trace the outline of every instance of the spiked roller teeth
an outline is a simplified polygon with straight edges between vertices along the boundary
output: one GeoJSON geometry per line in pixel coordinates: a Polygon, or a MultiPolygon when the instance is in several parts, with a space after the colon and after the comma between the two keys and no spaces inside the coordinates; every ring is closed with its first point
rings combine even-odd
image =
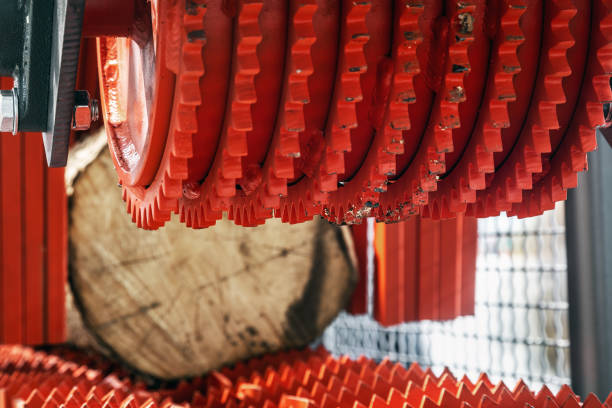
{"type": "Polygon", "coordinates": [[[280,207],[280,197],[287,195],[287,180],[294,177],[294,158],[300,157],[299,134],[306,129],[304,108],[311,100],[309,79],[313,74],[312,46],[319,39],[313,25],[322,18],[317,1],[313,0],[292,1],[291,20],[289,24],[289,39],[285,69],[285,81],[282,100],[275,131],[264,163],[261,169],[262,175],[261,181],[252,192],[242,191],[233,198],[229,211],[229,218],[234,220],[238,225],[251,226],[264,223],[266,219],[272,217],[272,210],[280,207]]]}
{"type": "Polygon", "coordinates": [[[146,229],[157,229],[170,219],[171,212],[176,208],[178,199],[182,194],[181,182],[187,178],[187,159],[193,155],[192,138],[197,131],[196,118],[196,109],[201,101],[198,85],[199,78],[204,75],[205,70],[201,57],[202,48],[206,45],[206,37],[195,37],[189,33],[202,31],[206,8],[203,1],[194,1],[193,11],[187,15],[184,11],[183,2],[178,1],[169,11],[162,6],[161,11],[169,16],[170,21],[166,24],[170,26],[169,32],[161,31],[160,36],[169,35],[169,41],[177,48],[168,52],[179,59],[168,65],[170,69],[175,68],[175,87],[180,91],[175,96],[171,119],[171,128],[168,132],[168,140],[156,175],[151,185],[129,185],[122,179],[123,198],[133,221],[140,227],[146,229]]]}
{"type": "Polygon", "coordinates": [[[350,224],[361,223],[364,218],[373,214],[373,209],[378,202],[380,193],[385,191],[388,177],[396,173],[395,155],[403,153],[403,137],[402,132],[410,128],[407,105],[416,101],[413,78],[420,70],[416,50],[417,46],[424,39],[418,23],[424,8],[422,3],[405,1],[395,3],[394,34],[391,59],[383,58],[377,65],[377,80],[374,97],[369,111],[372,124],[376,131],[373,142],[362,165],[356,174],[338,190],[330,194],[323,214],[331,221],[339,224],[346,223],[350,224]]]}
{"type": "Polygon", "coordinates": [[[536,42],[537,38],[525,38],[522,27],[535,22],[527,18],[522,21],[523,14],[537,15],[534,9],[541,7],[534,3],[528,4],[524,1],[501,2],[503,9],[493,11],[501,14],[493,47],[488,82],[475,126],[464,150],[455,167],[443,180],[439,181],[437,191],[429,193],[429,203],[421,209],[423,214],[440,218],[448,218],[465,211],[466,204],[476,201],[476,191],[485,189],[485,174],[494,172],[494,153],[503,149],[502,138],[502,129],[510,126],[511,119],[508,109],[508,103],[516,101],[515,78],[521,71],[521,67],[532,62],[519,60],[518,48],[526,41],[536,42]]]}
{"type": "MultiPolygon", "coordinates": [[[[320,215],[335,223],[360,223],[364,217],[373,216],[379,221],[396,222],[416,214],[437,219],[465,214],[483,217],[506,211],[521,216],[533,216],[553,207],[577,181],[577,172],[587,169],[586,153],[596,148],[594,128],[605,123],[601,104],[611,101],[610,4],[603,0],[553,0],[543,3],[536,0],[465,1],[435,0],[362,1],[296,0],[277,2],[270,0],[238,0],[233,8],[216,2],[159,0],[162,22],[157,37],[160,75],[151,86],[162,90],[153,103],[150,146],[161,154],[134,158],[134,167],[152,170],[141,180],[125,172],[125,158],[117,149],[117,132],[108,118],[107,130],[128,213],[141,228],[154,229],[164,225],[174,211],[188,227],[202,228],[214,225],[225,211],[238,225],[255,226],[274,216],[293,224],[320,215]]],[[[101,85],[110,87],[112,67],[105,41],[99,43],[101,85]]]]}
{"type": "Polygon", "coordinates": [[[529,389],[521,380],[512,389],[503,383],[493,384],[486,374],[482,374],[473,382],[465,376],[458,380],[447,368],[438,376],[414,363],[408,368],[385,359],[378,363],[364,357],[354,360],[345,356],[336,359],[323,349],[285,352],[273,355],[269,355],[214,372],[205,377],[180,382],[175,388],[148,390],[143,383],[134,383],[121,372],[107,372],[113,368],[102,360],[70,351],[55,355],[17,346],[1,346],[0,351],[0,385],[5,406],[21,406],[28,408],[78,407],[83,408],[161,408],[198,406],[203,407],[327,408],[342,407],[352,408],[451,407],[523,407],[527,405],[537,408],[608,408],[612,402],[612,393],[603,404],[592,393],[583,400],[564,385],[555,395],[545,386],[536,392],[529,389]]]}
{"type": "Polygon", "coordinates": [[[443,7],[441,0],[435,2],[428,2],[428,6],[424,7],[417,20],[406,31],[408,38],[414,39],[414,52],[417,58],[417,64],[412,65],[412,82],[414,93],[414,102],[407,105],[407,119],[409,123],[409,129],[402,131],[401,140],[390,145],[393,151],[397,151],[395,158],[395,164],[397,176],[389,178],[389,183],[386,187],[389,193],[379,194],[379,202],[376,211],[378,220],[392,221],[397,220],[402,208],[402,200],[398,198],[404,187],[403,183],[397,181],[409,167],[420,145],[430,112],[433,106],[434,91],[428,84],[432,56],[440,53],[433,51],[440,46],[436,37],[443,36],[447,27],[444,19],[440,18],[443,7]],[[418,32],[423,33],[419,38],[418,32]]]}
{"type": "Polygon", "coordinates": [[[461,117],[459,104],[465,102],[465,80],[471,69],[470,50],[477,33],[473,26],[477,17],[482,25],[484,4],[481,2],[467,3],[459,9],[449,1],[446,12],[449,18],[441,17],[436,21],[435,35],[447,34],[442,39],[438,38],[431,52],[437,55],[435,66],[429,66],[426,75],[430,86],[437,93],[427,127],[412,161],[393,185],[389,186],[387,193],[391,201],[379,208],[378,219],[388,221],[396,221],[419,211],[419,207],[428,202],[428,192],[435,191],[438,175],[445,173],[445,154],[453,150],[453,131],[461,127],[461,117]]]}
{"type": "MultiPolygon", "coordinates": [[[[341,7],[343,16],[339,33],[340,38],[335,87],[326,123],[321,121],[320,126],[325,126],[326,130],[319,142],[321,154],[316,156],[317,162],[310,164],[314,170],[312,177],[304,178],[288,191],[288,196],[282,199],[280,205],[280,217],[285,221],[293,223],[305,221],[320,212],[321,205],[328,199],[328,193],[338,189],[338,174],[344,173],[344,153],[351,150],[351,129],[358,127],[356,103],[363,101],[363,93],[361,76],[366,74],[369,69],[365,48],[371,39],[367,21],[372,11],[372,1],[354,2],[345,0],[341,7]]],[[[316,129],[311,127],[307,124],[307,130],[316,129]]]]}
{"type": "Polygon", "coordinates": [[[577,173],[587,170],[586,154],[597,147],[595,131],[597,127],[605,125],[605,119],[603,115],[603,104],[612,99],[612,95],[609,83],[612,64],[609,58],[612,36],[612,4],[605,1],[594,1],[591,13],[592,18],[588,62],[576,110],[554,154],[547,159],[545,174],[534,185],[532,190],[523,192],[523,202],[513,204],[510,214],[517,215],[521,218],[540,214],[544,211],[554,208],[555,202],[566,199],[567,189],[576,187],[577,181],[577,173]]]}
{"type": "MultiPolygon", "coordinates": [[[[523,130],[504,163],[495,172],[489,186],[478,196],[485,196],[477,200],[479,204],[468,212],[480,216],[498,214],[511,208],[513,203],[522,201],[522,190],[531,190],[533,183],[533,175],[542,171],[542,155],[551,151],[550,132],[560,127],[556,106],[566,102],[565,90],[563,84],[563,79],[572,75],[576,78],[580,76],[576,70],[572,71],[568,58],[568,50],[577,42],[570,29],[570,24],[573,19],[585,12],[585,10],[579,10],[574,2],[555,1],[548,4],[544,11],[545,15],[543,37],[537,84],[531,99],[530,109],[523,125],[523,130]]],[[[579,70],[584,61],[578,61],[579,70]]],[[[581,5],[585,8],[586,2],[581,5]]]]}
{"type": "Polygon", "coordinates": [[[259,19],[263,9],[264,1],[240,1],[235,19],[235,40],[233,68],[228,105],[223,129],[215,157],[208,175],[200,187],[199,194],[195,200],[181,199],[179,211],[189,226],[199,228],[204,227],[220,218],[221,211],[227,209],[230,198],[236,194],[236,180],[243,176],[243,159],[247,154],[247,133],[253,130],[252,106],[258,101],[254,78],[260,73],[260,63],[257,50],[264,36],[261,32],[259,19]]]}

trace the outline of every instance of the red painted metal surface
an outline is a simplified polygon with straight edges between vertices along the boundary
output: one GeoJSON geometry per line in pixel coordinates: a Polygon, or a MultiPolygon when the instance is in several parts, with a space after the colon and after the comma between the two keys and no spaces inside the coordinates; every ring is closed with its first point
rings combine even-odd
{"type": "Polygon", "coordinates": [[[440,233],[440,277],[438,290],[439,302],[439,320],[448,320],[457,317],[459,311],[457,307],[457,299],[460,298],[461,288],[462,259],[464,255],[462,246],[463,242],[463,217],[460,217],[455,220],[446,220],[440,221],[439,229],[440,233]]]}
{"type": "Polygon", "coordinates": [[[461,289],[456,311],[461,315],[473,315],[475,306],[475,281],[477,254],[478,250],[477,229],[477,221],[472,217],[466,216],[463,221],[462,251],[461,270],[461,279],[460,283],[461,289]]]}
{"type": "Polygon", "coordinates": [[[22,175],[23,168],[22,163],[23,158],[21,138],[10,135],[2,135],[0,142],[0,170],[1,202],[2,209],[0,217],[0,223],[2,246],[1,268],[2,272],[2,295],[1,300],[3,320],[2,325],[2,331],[3,341],[7,343],[20,343],[23,339],[23,332],[22,327],[24,322],[22,297],[23,293],[23,282],[22,267],[24,259],[22,248],[23,227],[22,196],[22,188],[23,184],[22,175]]]}
{"type": "Polygon", "coordinates": [[[142,0],[88,0],[85,4],[83,19],[82,33],[84,37],[114,36],[118,37],[121,36],[126,37],[130,35],[133,29],[137,7],[136,6],[137,1],[140,1],[139,10],[146,3],[142,0]]]}
{"type": "Polygon", "coordinates": [[[24,312],[25,320],[25,336],[23,340],[23,344],[40,344],[45,341],[44,322],[45,279],[41,271],[45,271],[46,259],[45,248],[40,244],[46,242],[45,225],[48,215],[45,210],[44,205],[47,199],[45,191],[47,167],[44,163],[44,150],[38,134],[24,136],[25,161],[24,186],[24,211],[27,216],[27,226],[24,230],[24,280],[25,306],[24,312]]]}
{"type": "MultiPolygon", "coordinates": [[[[453,218],[457,215],[488,216],[509,210],[520,216],[532,216],[552,207],[576,182],[576,173],[586,169],[585,154],[595,148],[594,127],[607,125],[602,106],[610,99],[610,52],[612,5],[606,0],[549,1],[513,0],[459,2],[448,0],[349,1],[311,0],[238,0],[233,2],[194,0],[144,2],[129,0],[126,14],[113,21],[115,34],[101,42],[125,46],[100,48],[99,59],[105,119],[115,163],[129,211],[137,225],[149,229],[160,228],[175,211],[190,228],[211,227],[226,212],[238,225],[255,226],[274,216],[293,224],[320,215],[336,223],[357,224],[370,215],[383,222],[397,222],[416,214],[433,219],[453,218]],[[151,22],[155,58],[136,58],[135,44],[142,43],[142,31],[130,31],[133,41],[123,38],[128,21],[151,22]],[[112,95],[129,104],[112,104],[112,95]],[[139,81],[132,81],[124,72],[132,72],[139,81]]],[[[118,2],[93,1],[85,25],[96,29],[92,14],[100,13],[99,29],[108,23],[107,12],[116,8],[118,2]]],[[[423,305],[427,316],[436,316],[436,308],[423,305]]],[[[431,285],[438,285],[433,272],[431,285]]]]}
{"type": "MultiPolygon", "coordinates": [[[[65,338],[65,291],[67,268],[67,207],[63,169],[47,169],[41,135],[36,133],[14,135],[2,133],[0,137],[0,335],[0,343],[42,344],[63,342],[65,338]]],[[[9,90],[13,82],[9,79],[1,79],[0,88],[9,90]]]]}
{"type": "MultiPolygon", "coordinates": [[[[420,232],[418,241],[419,249],[419,253],[418,264],[419,268],[418,311],[419,320],[437,320],[439,315],[439,305],[440,265],[441,261],[440,252],[440,225],[438,221],[427,219],[421,219],[420,232]]],[[[388,270],[386,274],[392,274],[393,270],[388,270]]],[[[388,252],[387,256],[392,255],[388,252]]]]}
{"type": "Polygon", "coordinates": [[[65,340],[66,317],[65,294],[65,288],[67,281],[67,256],[68,252],[67,231],[67,202],[65,190],[64,173],[63,169],[46,169],[46,209],[47,219],[45,224],[46,230],[46,242],[47,256],[46,273],[44,278],[45,296],[45,328],[46,334],[45,343],[59,343],[65,340]]]}
{"type": "Polygon", "coordinates": [[[367,313],[367,301],[368,275],[367,271],[368,265],[368,258],[367,254],[368,248],[368,239],[367,235],[368,227],[367,223],[362,223],[362,224],[351,227],[351,231],[353,240],[357,264],[358,281],[352,295],[350,303],[347,309],[348,312],[354,314],[363,314],[367,313]]]}
{"type": "MultiPolygon", "coordinates": [[[[456,219],[442,220],[433,220],[415,216],[401,223],[375,225],[374,249],[375,255],[374,317],[383,325],[390,325],[419,320],[449,320],[459,316],[473,314],[477,241],[477,223],[475,218],[459,215],[456,219]]],[[[354,230],[353,235],[361,240],[359,230],[354,230]]],[[[363,243],[355,246],[364,253],[363,243]]]]}
{"type": "Polygon", "coordinates": [[[583,399],[565,385],[554,395],[545,385],[539,390],[530,390],[522,380],[515,385],[501,383],[493,384],[484,372],[473,383],[467,376],[457,379],[447,368],[438,376],[414,363],[408,368],[384,358],[380,363],[363,357],[353,360],[345,356],[334,358],[325,349],[291,351],[268,355],[213,372],[207,376],[182,381],[170,388],[148,389],[144,383],[133,382],[124,372],[116,369],[102,358],[70,350],[58,350],[54,353],[47,353],[17,346],[1,346],[0,351],[0,408],[22,407],[29,408],[81,407],[88,408],[163,408],[180,407],[230,408],[413,408],[467,408],[471,407],[492,408],[518,407],[551,408],[610,408],[612,404],[612,392],[603,403],[592,393],[583,399]]]}

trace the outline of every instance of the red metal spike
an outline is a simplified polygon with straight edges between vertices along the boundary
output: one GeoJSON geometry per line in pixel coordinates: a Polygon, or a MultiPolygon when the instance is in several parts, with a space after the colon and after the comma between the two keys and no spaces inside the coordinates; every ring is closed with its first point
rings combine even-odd
{"type": "MultiPolygon", "coordinates": [[[[0,376],[5,383],[0,390],[5,399],[2,406],[17,404],[36,408],[58,406],[100,408],[123,408],[190,407],[190,400],[194,406],[213,408],[304,406],[327,408],[340,407],[361,408],[456,407],[517,407],[532,406],[536,408],[577,407],[604,408],[595,396],[589,396],[582,405],[569,388],[565,387],[555,396],[544,386],[536,395],[521,381],[511,393],[503,383],[493,386],[485,375],[481,375],[474,390],[470,393],[471,381],[457,380],[448,369],[438,378],[428,369],[423,371],[417,364],[405,371],[404,394],[384,377],[400,376],[398,366],[385,359],[379,364],[365,358],[353,361],[345,357],[337,361],[323,351],[306,350],[298,352],[284,353],[252,360],[246,366],[248,371],[240,370],[244,375],[225,375],[213,374],[206,378],[182,382],[179,387],[149,393],[141,384],[132,384],[127,378],[111,375],[88,385],[72,376],[70,361],[49,365],[47,371],[32,371],[33,359],[20,359],[17,355],[5,354],[6,347],[0,347],[2,366],[11,369],[18,366],[20,371],[13,371],[11,375],[0,376]],[[34,378],[43,372],[56,379],[57,386],[43,391],[40,387],[34,390],[23,400],[27,387],[35,387],[34,378]],[[357,371],[375,379],[373,388],[359,379],[356,394],[349,390],[346,379],[357,371]],[[303,384],[310,383],[312,392],[298,386],[291,391],[282,385],[282,378],[300,377],[303,384]],[[231,393],[223,398],[220,388],[232,389],[231,393]],[[411,375],[424,384],[423,388],[409,379],[411,375]],[[340,366],[351,367],[340,377],[340,366]],[[204,399],[199,389],[208,396],[204,399]],[[95,394],[104,394],[99,399],[95,394]],[[282,364],[285,360],[292,364],[282,364]]],[[[22,349],[26,355],[29,349],[22,349]]]]}
{"type": "Polygon", "coordinates": [[[315,408],[315,403],[311,399],[301,398],[293,396],[284,395],[281,399],[279,406],[279,408],[315,408]]]}

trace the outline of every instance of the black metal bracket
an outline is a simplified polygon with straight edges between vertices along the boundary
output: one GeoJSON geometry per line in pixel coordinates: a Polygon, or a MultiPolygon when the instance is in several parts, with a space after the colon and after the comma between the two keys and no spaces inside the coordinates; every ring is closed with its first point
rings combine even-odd
{"type": "Polygon", "coordinates": [[[17,130],[25,132],[42,132],[48,163],[50,167],[60,167],[66,164],[71,126],[82,23],[85,0],[1,0],[0,5],[0,76],[10,77],[14,78],[14,89],[17,99],[18,117],[17,130]]]}
{"type": "Polygon", "coordinates": [[[74,104],[74,94],[76,83],[81,37],[82,24],[85,5],[85,0],[56,0],[55,7],[51,61],[51,75],[50,100],[47,131],[43,133],[43,137],[48,165],[52,167],[61,167],[66,165],[74,104]]]}
{"type": "Polygon", "coordinates": [[[35,132],[47,130],[47,114],[49,101],[50,79],[50,67],[52,40],[54,1],[30,1],[6,0],[0,2],[0,76],[13,77],[19,115],[18,130],[35,132]]]}

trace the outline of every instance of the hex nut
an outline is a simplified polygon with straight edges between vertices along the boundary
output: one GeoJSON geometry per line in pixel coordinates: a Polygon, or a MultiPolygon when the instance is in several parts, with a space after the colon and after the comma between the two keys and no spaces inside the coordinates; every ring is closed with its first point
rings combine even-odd
{"type": "Polygon", "coordinates": [[[97,100],[91,98],[88,91],[77,90],[79,91],[75,91],[75,103],[73,113],[72,129],[79,131],[88,130],[93,122],[97,120],[99,116],[99,105],[97,100]]]}

